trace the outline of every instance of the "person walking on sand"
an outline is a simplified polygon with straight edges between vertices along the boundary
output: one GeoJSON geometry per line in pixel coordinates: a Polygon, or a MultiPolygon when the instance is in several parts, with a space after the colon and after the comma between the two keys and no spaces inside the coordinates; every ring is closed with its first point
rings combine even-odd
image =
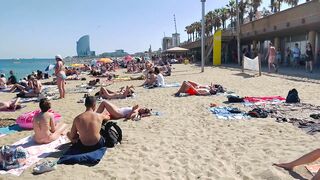
{"type": "Polygon", "coordinates": [[[275,60],[276,62],[276,50],[272,43],[270,41],[269,45],[269,48],[268,53],[266,57],[267,58],[268,56],[268,70],[269,74],[271,71],[271,67],[272,65],[275,70],[275,72],[278,72],[278,70],[275,60]]]}
{"type": "MultiPolygon", "coordinates": [[[[290,171],[293,170],[294,167],[301,165],[310,163],[315,161],[320,158],[320,149],[317,149],[313,151],[307,154],[306,154],[299,158],[293,161],[288,163],[284,163],[274,164],[273,165],[290,171]]],[[[318,171],[316,175],[311,179],[313,180],[319,180],[320,178],[320,171],[318,171]]]]}
{"type": "Polygon", "coordinates": [[[307,73],[308,71],[308,65],[310,68],[310,73],[314,72],[313,71],[313,62],[314,58],[313,54],[312,47],[311,43],[309,42],[306,47],[306,62],[305,69],[307,73]]]}
{"type": "Polygon", "coordinates": [[[66,98],[65,97],[65,80],[67,77],[65,71],[64,63],[62,57],[60,55],[56,55],[55,57],[56,61],[55,70],[55,74],[57,78],[57,84],[59,91],[60,95],[60,99],[66,98]]]}
{"type": "Polygon", "coordinates": [[[33,119],[33,128],[35,133],[34,135],[34,139],[36,143],[41,144],[46,144],[56,140],[57,139],[62,135],[66,133],[65,130],[67,129],[67,125],[63,123],[59,122],[60,123],[55,124],[54,119],[54,117],[52,113],[48,112],[49,109],[51,109],[51,105],[49,101],[46,99],[41,99],[39,105],[39,106],[41,110],[40,114],[36,115],[33,119]]]}

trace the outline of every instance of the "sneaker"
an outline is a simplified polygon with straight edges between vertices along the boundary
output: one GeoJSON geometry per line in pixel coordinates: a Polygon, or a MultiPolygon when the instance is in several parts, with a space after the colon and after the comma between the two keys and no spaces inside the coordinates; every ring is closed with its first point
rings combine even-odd
{"type": "Polygon", "coordinates": [[[40,164],[37,164],[33,169],[33,173],[37,174],[41,174],[47,172],[49,172],[56,169],[57,168],[56,165],[57,165],[56,162],[49,161],[45,161],[40,164]]]}

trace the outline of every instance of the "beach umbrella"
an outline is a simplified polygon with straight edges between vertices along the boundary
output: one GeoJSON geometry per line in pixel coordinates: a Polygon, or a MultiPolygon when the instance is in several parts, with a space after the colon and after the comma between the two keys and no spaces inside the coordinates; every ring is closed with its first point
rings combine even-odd
{"type": "Polygon", "coordinates": [[[81,68],[79,67],[84,67],[84,64],[75,64],[77,63],[69,65],[72,67],[81,68]]]}
{"type": "Polygon", "coordinates": [[[49,71],[53,69],[54,69],[55,65],[51,64],[49,64],[45,70],[45,71],[49,71]]]}
{"type": "Polygon", "coordinates": [[[112,63],[113,61],[109,58],[101,58],[96,62],[103,63],[112,63]]]}

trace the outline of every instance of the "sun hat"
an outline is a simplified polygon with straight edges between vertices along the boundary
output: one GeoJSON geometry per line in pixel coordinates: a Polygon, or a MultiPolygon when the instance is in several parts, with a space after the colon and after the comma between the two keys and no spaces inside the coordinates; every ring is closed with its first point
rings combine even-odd
{"type": "Polygon", "coordinates": [[[64,60],[63,59],[61,55],[56,55],[55,58],[56,59],[64,60]]]}

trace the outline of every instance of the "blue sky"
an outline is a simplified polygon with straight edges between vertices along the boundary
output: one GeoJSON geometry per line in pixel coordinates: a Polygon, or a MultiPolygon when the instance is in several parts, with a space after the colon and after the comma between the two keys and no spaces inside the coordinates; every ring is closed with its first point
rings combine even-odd
{"type": "MultiPolygon", "coordinates": [[[[173,15],[176,14],[178,32],[180,32],[182,41],[188,37],[184,31],[184,27],[200,19],[201,15],[201,5],[200,0],[110,0],[1,0],[0,13],[0,35],[1,39],[0,48],[0,58],[21,58],[44,57],[54,57],[55,53],[63,56],[76,55],[76,41],[83,35],[90,34],[91,49],[96,51],[98,55],[103,52],[110,52],[120,48],[130,53],[138,52],[147,50],[151,44],[153,51],[161,47],[161,39],[165,34],[169,35],[174,32],[173,15]]],[[[227,4],[228,0],[207,0],[206,7],[206,11],[222,7],[227,4]]],[[[268,5],[269,1],[265,1],[264,7],[268,5]]]]}

